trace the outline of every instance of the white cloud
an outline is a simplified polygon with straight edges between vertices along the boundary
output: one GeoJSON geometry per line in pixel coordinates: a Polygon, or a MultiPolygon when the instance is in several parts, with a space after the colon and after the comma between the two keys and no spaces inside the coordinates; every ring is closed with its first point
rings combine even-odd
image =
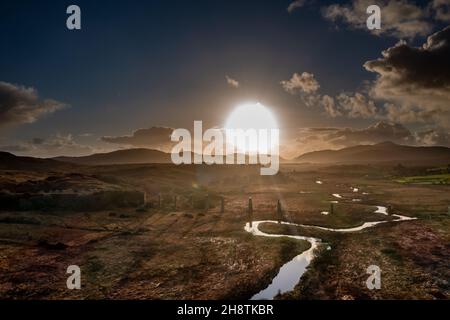
{"type": "Polygon", "coordinates": [[[413,3],[406,0],[385,0],[377,1],[376,5],[380,5],[382,22],[381,29],[367,30],[366,21],[368,16],[366,12],[368,6],[375,4],[372,0],[352,0],[350,5],[333,4],[322,8],[322,13],[325,18],[335,23],[341,23],[351,28],[365,30],[377,35],[386,35],[398,38],[412,39],[417,36],[425,36],[432,31],[433,25],[428,19],[427,10],[413,3]]]}
{"type": "Polygon", "coordinates": [[[236,80],[228,76],[225,76],[227,83],[230,87],[234,88],[238,88],[239,86],[239,82],[236,80]]]}
{"type": "Polygon", "coordinates": [[[320,87],[319,83],[315,79],[313,74],[307,72],[303,72],[300,76],[297,72],[293,74],[290,80],[282,81],[281,80],[281,84],[285,91],[291,94],[302,93],[310,94],[316,92],[320,87]]]}
{"type": "Polygon", "coordinates": [[[291,13],[297,9],[302,7],[306,4],[306,0],[293,0],[289,5],[287,9],[288,12],[291,13]]]}

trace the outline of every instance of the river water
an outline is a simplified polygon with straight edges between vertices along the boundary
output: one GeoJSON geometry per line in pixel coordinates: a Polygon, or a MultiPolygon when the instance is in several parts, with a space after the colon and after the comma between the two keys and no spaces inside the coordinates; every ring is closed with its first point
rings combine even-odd
{"type": "MultiPolygon", "coordinates": [[[[292,291],[299,281],[309,265],[315,256],[315,250],[321,242],[321,239],[309,237],[281,234],[268,234],[259,230],[259,225],[265,223],[272,223],[277,224],[277,221],[269,220],[264,220],[260,221],[253,221],[251,226],[247,222],[244,228],[244,230],[256,236],[273,237],[286,237],[295,239],[308,241],[312,247],[296,256],[291,260],[283,265],[280,269],[278,273],[273,279],[270,285],[253,296],[251,300],[260,300],[273,299],[277,294],[292,291]]],[[[374,222],[364,222],[361,226],[349,228],[339,228],[337,229],[311,225],[305,225],[288,222],[281,222],[281,224],[311,228],[335,232],[354,232],[363,230],[379,224],[390,222],[388,221],[376,221],[374,222]]],[[[398,215],[391,215],[397,219],[390,221],[394,222],[410,220],[415,220],[415,218],[398,215]]],[[[387,208],[383,206],[377,206],[375,213],[381,213],[387,215],[387,208]]]]}

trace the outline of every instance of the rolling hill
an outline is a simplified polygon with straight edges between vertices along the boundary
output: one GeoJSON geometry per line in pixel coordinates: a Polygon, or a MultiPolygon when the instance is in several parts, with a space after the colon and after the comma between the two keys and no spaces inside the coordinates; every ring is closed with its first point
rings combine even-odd
{"type": "Polygon", "coordinates": [[[57,171],[61,170],[64,171],[72,169],[77,166],[74,164],[66,163],[58,161],[51,159],[46,159],[30,157],[21,156],[17,156],[7,152],[0,152],[0,170],[12,170],[35,171],[57,171]]]}
{"type": "Polygon", "coordinates": [[[52,159],[55,160],[71,163],[87,165],[103,165],[126,164],[134,164],[157,163],[171,163],[171,158],[170,154],[161,151],[142,148],[119,150],[106,153],[99,153],[87,156],[73,157],[57,157],[52,159]]]}
{"type": "Polygon", "coordinates": [[[394,162],[408,164],[450,164],[450,148],[444,147],[425,147],[400,145],[390,142],[383,142],[372,145],[362,145],[344,148],[337,150],[325,150],[306,153],[294,159],[295,162],[310,163],[325,163],[329,164],[336,163],[371,163],[394,162]]]}
{"type": "MultiPolygon", "coordinates": [[[[52,159],[64,162],[87,165],[102,165],[125,164],[134,164],[157,163],[172,163],[171,154],[156,150],[141,148],[134,149],[121,150],[105,153],[100,153],[87,156],[77,157],[56,157],[52,159]]],[[[280,162],[285,162],[286,160],[280,157],[280,162]]],[[[246,156],[246,162],[248,162],[248,156],[246,156]]]]}

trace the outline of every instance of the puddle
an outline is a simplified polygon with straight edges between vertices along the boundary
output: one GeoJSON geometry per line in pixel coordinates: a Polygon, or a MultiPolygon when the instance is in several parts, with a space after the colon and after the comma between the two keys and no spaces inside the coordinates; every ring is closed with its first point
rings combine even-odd
{"type": "Polygon", "coordinates": [[[388,215],[387,208],[383,206],[375,206],[377,207],[377,211],[376,209],[375,213],[381,213],[385,215],[388,215]]]}
{"type": "Polygon", "coordinates": [[[341,198],[343,197],[339,194],[335,193],[336,194],[332,194],[332,195],[337,198],[341,198]]]}

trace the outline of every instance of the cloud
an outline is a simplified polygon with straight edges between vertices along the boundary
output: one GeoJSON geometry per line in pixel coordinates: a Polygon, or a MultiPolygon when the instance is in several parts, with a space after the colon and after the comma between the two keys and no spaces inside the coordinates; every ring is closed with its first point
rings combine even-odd
{"type": "Polygon", "coordinates": [[[368,61],[364,64],[365,69],[378,75],[370,90],[370,95],[376,99],[382,99],[388,102],[385,106],[388,117],[397,121],[412,122],[434,122],[445,127],[450,128],[450,26],[431,35],[421,47],[412,47],[402,41],[382,52],[382,57],[376,60],[368,61]]]}
{"type": "Polygon", "coordinates": [[[319,83],[315,79],[313,74],[307,72],[303,72],[300,76],[297,72],[293,74],[290,80],[282,81],[280,82],[282,86],[285,91],[291,94],[303,93],[310,94],[316,92],[320,87],[319,83]]]}
{"type": "Polygon", "coordinates": [[[320,87],[319,83],[315,79],[313,73],[303,72],[301,75],[294,73],[291,79],[287,81],[281,81],[281,83],[286,92],[293,94],[299,94],[307,107],[320,107],[324,109],[326,114],[334,118],[340,116],[345,116],[351,118],[380,118],[380,108],[375,105],[375,102],[362,93],[342,93],[334,97],[327,95],[322,95],[317,92],[320,87]]]}
{"type": "Polygon", "coordinates": [[[442,30],[430,35],[422,46],[416,47],[410,46],[404,41],[400,41],[395,45],[382,52],[382,58],[368,61],[363,65],[366,70],[376,74],[376,79],[365,84],[364,91],[351,93],[344,92],[335,96],[323,95],[317,90],[321,87],[312,73],[304,72],[301,76],[295,73],[290,80],[281,82],[285,90],[292,94],[298,94],[307,107],[321,107],[329,117],[340,117],[373,119],[404,123],[431,124],[436,127],[450,128],[450,25],[442,30]]]}
{"type": "Polygon", "coordinates": [[[450,22],[450,0],[435,0],[430,3],[431,11],[434,12],[436,20],[444,22],[450,22]]]}
{"type": "Polygon", "coordinates": [[[422,131],[415,133],[415,138],[418,144],[425,145],[431,146],[433,145],[446,146],[450,146],[450,133],[434,129],[431,129],[422,131]]]}
{"type": "Polygon", "coordinates": [[[341,23],[351,28],[365,30],[377,35],[386,35],[398,38],[414,39],[417,36],[425,36],[432,31],[433,25],[428,19],[427,10],[413,3],[406,0],[382,0],[377,2],[381,9],[381,17],[382,21],[381,30],[368,30],[366,23],[368,15],[366,11],[369,6],[375,3],[371,0],[352,0],[350,5],[333,4],[322,8],[322,14],[324,18],[335,23],[341,23]]]}
{"type": "Polygon", "coordinates": [[[145,129],[139,129],[133,132],[132,135],[120,136],[113,137],[111,136],[105,136],[101,138],[102,141],[110,143],[125,145],[135,147],[143,147],[161,150],[162,151],[168,151],[172,148],[173,144],[170,137],[174,129],[165,127],[153,127],[145,129]]]}
{"type": "Polygon", "coordinates": [[[340,116],[342,116],[342,112],[337,108],[334,98],[327,95],[324,95],[322,98],[321,103],[326,113],[327,114],[332,117],[334,118],[340,116]]]}
{"type": "Polygon", "coordinates": [[[228,76],[224,76],[226,77],[227,84],[231,87],[234,88],[238,88],[239,86],[239,82],[237,80],[233,79],[228,76]]]}
{"type": "Polygon", "coordinates": [[[346,116],[350,118],[374,118],[378,116],[378,112],[374,102],[361,93],[356,92],[352,95],[342,93],[337,96],[337,100],[339,104],[340,111],[338,111],[341,115],[345,113],[346,116]]]}
{"type": "Polygon", "coordinates": [[[64,155],[65,156],[74,156],[87,155],[95,152],[94,148],[86,145],[82,145],[76,142],[71,134],[58,134],[45,138],[34,138],[29,141],[16,144],[16,145],[1,146],[0,150],[11,152],[18,155],[31,155],[37,157],[52,157],[64,155]]]}
{"type": "Polygon", "coordinates": [[[33,88],[29,88],[12,84],[5,82],[0,82],[0,127],[14,124],[31,123],[36,121],[40,117],[45,114],[51,113],[55,111],[63,108],[66,106],[64,103],[49,99],[40,100],[37,91],[33,88]]]}
{"type": "Polygon", "coordinates": [[[297,9],[302,7],[306,4],[306,0],[294,0],[294,1],[290,3],[287,9],[288,12],[291,13],[297,9]]]}

